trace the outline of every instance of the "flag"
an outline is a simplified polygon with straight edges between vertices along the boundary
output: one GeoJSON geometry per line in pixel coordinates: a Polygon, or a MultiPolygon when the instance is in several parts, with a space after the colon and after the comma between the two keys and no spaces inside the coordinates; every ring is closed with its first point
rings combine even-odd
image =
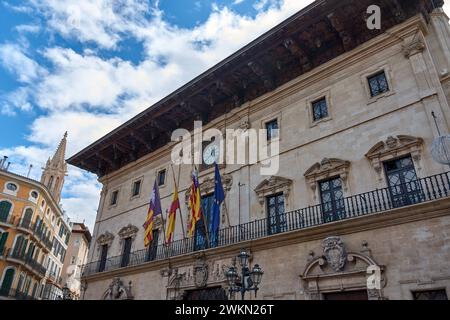
{"type": "Polygon", "coordinates": [[[189,237],[193,237],[194,235],[196,224],[201,218],[201,199],[199,186],[198,177],[196,170],[192,173],[192,184],[190,189],[189,204],[190,213],[189,217],[188,234],[189,237]]]}
{"type": "Polygon", "coordinates": [[[177,210],[181,208],[180,207],[178,192],[176,185],[175,186],[172,203],[168,214],[168,224],[166,232],[166,243],[168,244],[172,242],[175,228],[176,214],[177,210]]]}
{"type": "Polygon", "coordinates": [[[159,215],[162,215],[161,205],[159,193],[158,188],[156,181],[155,181],[152,192],[150,200],[149,208],[146,220],[143,226],[145,230],[144,237],[144,244],[147,248],[153,239],[153,226],[155,218],[159,215]]]}
{"type": "Polygon", "coordinates": [[[215,176],[214,180],[215,182],[214,197],[213,208],[213,212],[211,220],[210,230],[212,241],[216,241],[219,229],[220,223],[220,207],[225,198],[225,194],[224,192],[218,165],[215,162],[215,176]]]}

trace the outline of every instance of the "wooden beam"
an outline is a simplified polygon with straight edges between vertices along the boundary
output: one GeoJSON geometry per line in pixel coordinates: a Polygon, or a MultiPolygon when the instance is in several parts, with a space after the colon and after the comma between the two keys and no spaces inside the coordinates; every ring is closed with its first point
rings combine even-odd
{"type": "Polygon", "coordinates": [[[274,80],[273,79],[269,74],[267,70],[261,66],[258,62],[254,61],[250,61],[247,65],[250,69],[264,84],[265,88],[269,90],[273,90],[275,86],[274,80]]]}

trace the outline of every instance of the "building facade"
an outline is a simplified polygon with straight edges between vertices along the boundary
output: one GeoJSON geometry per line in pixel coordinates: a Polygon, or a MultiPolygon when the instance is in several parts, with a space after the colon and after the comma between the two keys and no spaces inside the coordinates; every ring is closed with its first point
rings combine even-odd
{"type": "MultiPolygon", "coordinates": [[[[222,62],[71,158],[69,163],[97,174],[103,187],[87,265],[82,276],[85,299],[191,299],[238,298],[228,294],[227,270],[236,263],[236,256],[243,247],[251,252],[250,265],[259,264],[265,272],[257,296],[264,299],[447,299],[450,292],[449,240],[450,212],[449,169],[433,160],[430,153],[431,144],[441,134],[450,132],[450,28],[441,1],[343,1],[315,1],[315,2],[222,62]],[[178,143],[170,141],[172,131],[180,127],[193,132],[195,120],[203,120],[204,129],[267,129],[266,140],[279,142],[279,172],[269,176],[261,176],[262,161],[252,164],[222,164],[220,170],[226,196],[221,212],[221,230],[213,245],[207,246],[198,230],[194,238],[185,238],[181,224],[188,221],[188,201],[192,165],[171,166],[171,152],[178,143]],[[149,248],[144,247],[144,223],[154,180],[158,181],[163,210],[171,205],[174,180],[178,182],[183,220],[177,217],[175,243],[163,246],[163,226],[167,219],[164,214],[156,220],[153,241],[149,248]],[[367,23],[367,7],[376,3],[382,11],[381,30],[369,29],[367,23]],[[367,269],[379,270],[378,287],[367,287],[367,269]]],[[[208,216],[214,188],[214,168],[201,164],[199,175],[204,211],[208,216]]]]}
{"type": "Polygon", "coordinates": [[[64,156],[66,145],[66,135],[61,142],[53,158],[49,159],[43,171],[41,182],[9,172],[5,157],[0,172],[0,232],[1,236],[0,247],[0,299],[57,299],[62,295],[61,274],[71,228],[70,221],[59,205],[60,196],[65,176],[67,172],[64,156]]]}
{"type": "Polygon", "coordinates": [[[91,236],[89,229],[82,223],[73,223],[67,251],[66,257],[62,271],[62,283],[70,290],[72,299],[79,300],[81,297],[81,269],[87,262],[89,246],[90,246],[91,236]]]}

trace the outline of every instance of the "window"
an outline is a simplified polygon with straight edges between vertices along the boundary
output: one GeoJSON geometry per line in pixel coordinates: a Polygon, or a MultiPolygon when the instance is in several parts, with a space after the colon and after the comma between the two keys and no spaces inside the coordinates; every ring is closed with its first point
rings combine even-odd
{"type": "Polygon", "coordinates": [[[320,120],[328,117],[328,107],[327,102],[325,97],[322,98],[312,103],[312,109],[313,117],[313,121],[318,121],[320,120]]]}
{"type": "Polygon", "coordinates": [[[115,190],[117,191],[112,192],[110,201],[110,205],[116,205],[118,200],[118,195],[119,191],[115,190]]]}
{"type": "Polygon", "coordinates": [[[448,299],[445,288],[441,290],[437,290],[421,291],[412,292],[414,301],[415,300],[448,300],[448,299]]]}
{"type": "Polygon", "coordinates": [[[15,274],[15,269],[11,268],[9,268],[4,272],[3,279],[0,289],[0,296],[8,296],[10,292],[14,280],[15,274]]]}
{"type": "Polygon", "coordinates": [[[7,183],[7,187],[6,185],[7,190],[14,192],[16,192],[18,190],[18,186],[16,184],[12,183],[7,183]]]}
{"type": "Polygon", "coordinates": [[[152,261],[156,259],[157,255],[158,244],[159,236],[159,231],[157,230],[152,231],[153,239],[148,248],[147,262],[148,261],[152,261]]]}
{"type": "Polygon", "coordinates": [[[424,197],[420,182],[418,181],[413,161],[410,155],[406,157],[386,162],[384,164],[390,194],[393,206],[398,207],[419,203],[423,201],[424,197]]]}
{"type": "Polygon", "coordinates": [[[371,96],[374,97],[389,91],[389,87],[385,72],[383,71],[369,77],[368,78],[368,82],[371,96]]]}
{"type": "Polygon", "coordinates": [[[342,188],[342,181],[339,177],[324,181],[319,183],[321,200],[322,206],[322,210],[324,222],[331,222],[340,220],[345,218],[345,213],[344,196],[342,188]]]}
{"type": "Polygon", "coordinates": [[[123,250],[122,254],[121,267],[127,267],[130,261],[130,256],[132,243],[132,239],[133,238],[129,237],[125,239],[124,238],[124,243],[123,250]]]}
{"type": "Polygon", "coordinates": [[[279,128],[277,119],[273,120],[272,120],[266,123],[267,137],[267,141],[269,141],[274,139],[278,137],[278,130],[279,128]]]}
{"type": "Polygon", "coordinates": [[[12,207],[12,204],[9,202],[5,201],[1,201],[0,204],[0,221],[3,222],[8,222],[8,218],[12,207]]]}
{"type": "Polygon", "coordinates": [[[4,252],[6,241],[8,237],[9,233],[7,232],[1,232],[0,230],[0,256],[2,256],[4,252]]]}
{"type": "Polygon", "coordinates": [[[47,219],[49,217],[50,213],[50,209],[47,209],[46,213],[47,219]]]}
{"type": "Polygon", "coordinates": [[[38,197],[38,193],[36,191],[32,191],[31,193],[31,197],[34,199],[37,199],[38,197]]]}
{"type": "Polygon", "coordinates": [[[163,186],[165,184],[166,174],[166,170],[164,169],[158,172],[158,186],[163,186]]]}
{"type": "Polygon", "coordinates": [[[42,200],[41,205],[42,208],[46,207],[45,206],[45,202],[46,201],[42,200]]]}
{"type": "Polygon", "coordinates": [[[268,220],[268,228],[269,234],[274,234],[286,231],[286,227],[285,204],[285,198],[283,193],[279,194],[266,197],[267,204],[268,220]]]}
{"type": "Polygon", "coordinates": [[[76,264],[76,257],[74,256],[73,257],[72,255],[71,260],[70,264],[73,264],[71,265],[76,264]]]}
{"type": "Polygon", "coordinates": [[[108,246],[109,245],[105,244],[101,246],[101,255],[99,267],[98,272],[101,272],[105,271],[106,265],[107,256],[108,250],[108,246]]]}
{"type": "MultiPolygon", "coordinates": [[[[197,223],[195,229],[195,237],[194,250],[202,250],[208,248],[207,240],[205,231],[205,227],[203,219],[200,219],[197,223]]],[[[208,226],[211,225],[211,220],[213,213],[214,194],[209,194],[211,195],[203,196],[201,200],[202,208],[203,215],[206,221],[208,226]]],[[[216,234],[215,239],[211,239],[211,234],[209,229],[208,234],[211,248],[217,246],[217,242],[218,238],[216,234]]]]}
{"type": "Polygon", "coordinates": [[[132,195],[132,197],[138,196],[140,194],[141,184],[142,181],[140,180],[133,182],[132,195]]]}

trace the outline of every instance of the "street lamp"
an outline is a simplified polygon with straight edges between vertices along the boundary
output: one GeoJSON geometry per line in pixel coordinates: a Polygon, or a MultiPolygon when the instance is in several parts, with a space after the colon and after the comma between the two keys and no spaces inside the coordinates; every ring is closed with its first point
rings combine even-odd
{"type": "Polygon", "coordinates": [[[62,290],[63,294],[63,300],[72,300],[72,294],[70,290],[67,285],[66,283],[62,290]]]}
{"type": "Polygon", "coordinates": [[[231,295],[235,292],[240,292],[243,301],[244,300],[246,291],[255,291],[255,298],[260,287],[258,287],[261,282],[262,276],[264,273],[259,265],[255,264],[252,270],[250,268],[248,264],[250,255],[248,251],[244,249],[242,249],[237,257],[239,259],[239,263],[241,267],[241,275],[239,275],[235,266],[235,263],[230,267],[226,273],[226,277],[230,288],[229,289],[231,295]]]}

